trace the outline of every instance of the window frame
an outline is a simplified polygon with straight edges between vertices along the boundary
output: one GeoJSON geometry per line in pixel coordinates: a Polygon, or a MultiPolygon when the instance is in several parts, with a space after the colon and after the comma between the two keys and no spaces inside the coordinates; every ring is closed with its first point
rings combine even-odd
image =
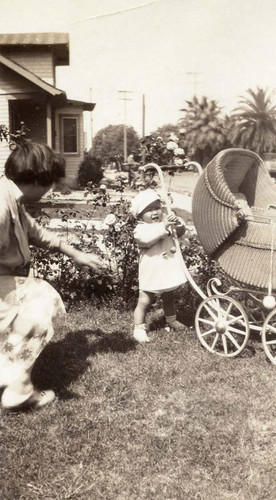
{"type": "Polygon", "coordinates": [[[60,146],[61,154],[66,156],[69,157],[79,157],[80,155],[80,115],[78,114],[64,114],[60,115],[60,146]],[[74,119],[76,122],[76,135],[77,151],[75,152],[65,152],[64,149],[64,119],[74,119]]]}

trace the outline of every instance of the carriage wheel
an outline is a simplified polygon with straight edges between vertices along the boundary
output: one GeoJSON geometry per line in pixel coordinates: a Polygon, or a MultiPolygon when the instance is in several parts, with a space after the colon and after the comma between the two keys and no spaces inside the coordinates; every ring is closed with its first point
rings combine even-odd
{"type": "Polygon", "coordinates": [[[268,315],[265,320],[263,325],[262,332],[262,341],[265,352],[267,356],[273,364],[276,364],[276,309],[273,309],[268,315]]]}
{"type": "Polygon", "coordinates": [[[238,301],[230,297],[222,295],[212,295],[204,300],[198,307],[195,318],[196,333],[202,345],[209,351],[218,355],[228,357],[233,357],[239,354],[245,347],[249,337],[250,331],[249,324],[245,310],[238,301]]]}

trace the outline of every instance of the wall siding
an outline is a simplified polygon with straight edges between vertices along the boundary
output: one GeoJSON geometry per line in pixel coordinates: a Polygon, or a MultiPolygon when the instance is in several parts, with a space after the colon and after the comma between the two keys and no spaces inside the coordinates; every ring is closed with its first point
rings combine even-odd
{"type": "Polygon", "coordinates": [[[25,49],[24,51],[16,49],[12,49],[6,50],[2,52],[5,56],[27,69],[48,83],[55,85],[55,71],[53,57],[51,50],[46,48],[42,49],[38,47],[34,47],[33,49],[28,51],[25,49]]]}
{"type": "MultiPolygon", "coordinates": [[[[9,123],[9,109],[8,100],[6,96],[0,96],[0,124],[8,125],[9,123]]],[[[4,165],[6,160],[10,153],[10,150],[8,144],[4,141],[0,142],[0,174],[1,176],[4,172],[4,165]]]]}
{"type": "MultiPolygon", "coordinates": [[[[9,126],[9,99],[21,99],[24,95],[29,94],[37,95],[39,92],[37,87],[13,71],[0,64],[0,123],[9,126]]],[[[66,181],[68,185],[74,186],[76,183],[76,179],[79,167],[84,158],[84,135],[83,112],[82,107],[76,107],[68,106],[63,108],[59,108],[55,110],[53,128],[55,131],[55,135],[53,147],[57,152],[61,152],[60,135],[60,119],[61,115],[74,116],[78,116],[79,130],[78,136],[79,142],[79,155],[77,156],[63,154],[66,161],[66,181]]],[[[54,71],[53,60],[51,52],[43,52],[39,51],[27,54],[14,49],[14,52],[10,51],[4,54],[23,66],[50,83],[54,83],[54,71]]],[[[11,151],[5,141],[0,142],[0,176],[3,172],[5,162],[11,151]]]]}
{"type": "Polygon", "coordinates": [[[58,108],[56,111],[55,120],[55,128],[56,132],[55,143],[55,148],[54,148],[57,152],[61,152],[60,122],[60,117],[65,115],[72,116],[78,116],[79,120],[79,147],[80,155],[76,156],[71,156],[63,153],[63,155],[66,161],[66,183],[73,186],[76,184],[76,179],[78,171],[80,164],[84,158],[84,139],[83,116],[83,112],[82,108],[77,108],[66,107],[62,108],[58,108]]]}
{"type": "Polygon", "coordinates": [[[13,94],[26,93],[35,91],[38,92],[38,88],[33,84],[11,70],[7,68],[0,64],[0,94],[13,94]]]}

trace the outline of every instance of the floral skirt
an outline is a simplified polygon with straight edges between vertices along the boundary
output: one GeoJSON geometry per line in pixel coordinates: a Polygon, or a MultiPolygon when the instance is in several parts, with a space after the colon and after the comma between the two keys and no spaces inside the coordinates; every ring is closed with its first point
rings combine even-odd
{"type": "Polygon", "coordinates": [[[65,308],[61,298],[57,291],[48,283],[38,278],[6,276],[0,276],[0,386],[8,385],[27,371],[31,369],[35,361],[45,346],[53,336],[53,329],[52,320],[60,313],[65,313],[65,308]]]}

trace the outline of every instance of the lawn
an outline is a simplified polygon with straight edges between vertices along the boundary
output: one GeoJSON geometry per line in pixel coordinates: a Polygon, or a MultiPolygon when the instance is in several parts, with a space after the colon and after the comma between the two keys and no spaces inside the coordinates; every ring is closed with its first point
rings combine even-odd
{"type": "Polygon", "coordinates": [[[69,313],[57,321],[55,337],[40,356],[33,370],[33,380],[39,388],[54,388],[59,398],[51,407],[35,412],[1,414],[1,449],[2,453],[1,500],[99,500],[266,500],[275,498],[276,437],[275,424],[276,411],[275,398],[276,368],[269,364],[258,340],[252,340],[239,358],[225,359],[207,353],[198,343],[193,328],[188,328],[185,334],[169,334],[162,329],[150,331],[151,343],[144,345],[135,344],[131,336],[132,313],[110,309],[83,305],[80,309],[69,313]]]}

